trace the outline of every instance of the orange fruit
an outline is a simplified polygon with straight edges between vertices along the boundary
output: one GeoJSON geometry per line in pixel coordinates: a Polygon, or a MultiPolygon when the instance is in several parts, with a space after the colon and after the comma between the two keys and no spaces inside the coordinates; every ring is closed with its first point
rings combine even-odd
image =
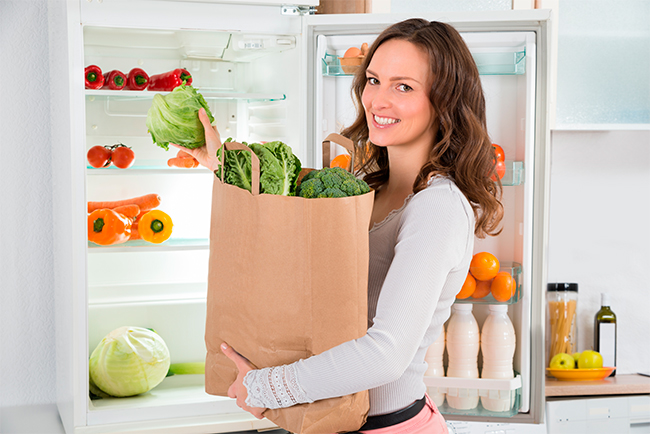
{"type": "Polygon", "coordinates": [[[332,168],[337,167],[342,168],[346,170],[348,170],[350,164],[351,158],[351,156],[346,154],[342,154],[337,156],[330,162],[330,167],[332,168]]]}
{"type": "Polygon", "coordinates": [[[470,271],[474,278],[481,281],[485,281],[493,279],[499,271],[500,266],[497,257],[488,252],[481,252],[474,255],[470,264],[470,271]]]}
{"type": "Polygon", "coordinates": [[[477,279],[476,284],[476,288],[473,294],[472,293],[472,298],[479,299],[477,298],[482,298],[490,294],[490,291],[491,281],[478,281],[477,279]]]}
{"type": "Polygon", "coordinates": [[[514,278],[509,273],[505,271],[500,271],[493,280],[490,287],[491,292],[496,301],[503,302],[508,301],[515,294],[516,288],[516,282],[514,278]]]}
{"type": "Polygon", "coordinates": [[[465,299],[472,295],[476,288],[476,281],[474,277],[469,273],[468,273],[465,281],[460,291],[456,296],[457,299],[465,299]]]}
{"type": "Polygon", "coordinates": [[[362,55],[362,53],[360,49],[356,47],[350,47],[345,53],[343,57],[357,57],[362,55]]]}

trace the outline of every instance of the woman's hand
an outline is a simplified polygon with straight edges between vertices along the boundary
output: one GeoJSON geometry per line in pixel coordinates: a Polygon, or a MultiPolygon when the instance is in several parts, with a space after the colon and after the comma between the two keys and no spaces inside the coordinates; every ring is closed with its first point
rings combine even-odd
{"type": "Polygon", "coordinates": [[[202,165],[212,171],[217,170],[219,162],[217,156],[217,151],[222,145],[219,134],[216,128],[210,125],[210,121],[206,113],[204,108],[199,108],[199,119],[204,127],[206,144],[198,148],[192,149],[187,148],[171,143],[169,144],[191,155],[202,165]]]}
{"type": "Polygon", "coordinates": [[[226,356],[234,362],[238,370],[238,374],[236,379],[228,389],[228,396],[231,398],[235,398],[238,406],[259,419],[263,418],[262,413],[267,409],[263,408],[251,407],[247,406],[245,402],[247,397],[247,390],[243,383],[244,378],[248,372],[256,368],[250,362],[238,353],[231,347],[225,343],[221,343],[221,349],[226,356]]]}

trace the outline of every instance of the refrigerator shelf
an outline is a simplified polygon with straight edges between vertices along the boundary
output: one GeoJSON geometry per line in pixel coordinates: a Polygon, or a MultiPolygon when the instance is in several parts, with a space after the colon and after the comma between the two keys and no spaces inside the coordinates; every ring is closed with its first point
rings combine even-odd
{"type": "Polygon", "coordinates": [[[171,238],[160,244],[156,244],[141,240],[131,240],[124,243],[106,246],[98,245],[89,241],[88,244],[88,253],[138,252],[161,251],[203,250],[209,249],[209,239],[193,239],[171,238]]]}
{"type": "MultiPolygon", "coordinates": [[[[232,92],[212,91],[207,88],[196,87],[198,92],[206,99],[244,100],[249,102],[276,101],[286,100],[286,95],[281,93],[252,93],[232,92]]],[[[157,94],[165,95],[171,92],[149,91],[118,90],[100,89],[96,90],[90,89],[85,89],[86,98],[90,101],[94,101],[95,98],[118,99],[124,101],[135,100],[152,99],[157,94]]]]}
{"type": "Polygon", "coordinates": [[[442,414],[487,417],[509,418],[517,414],[520,407],[522,384],[521,376],[515,372],[515,377],[511,379],[476,379],[441,377],[424,377],[424,381],[428,388],[428,393],[432,396],[443,394],[456,397],[479,397],[478,405],[474,408],[462,410],[451,407],[445,398],[444,404],[437,406],[442,414]],[[483,398],[510,400],[508,411],[492,411],[485,409],[481,402],[483,398]]]}
{"type": "Polygon", "coordinates": [[[177,302],[184,302],[189,300],[205,302],[207,295],[207,282],[169,282],[147,283],[113,284],[94,285],[89,285],[88,290],[88,306],[103,305],[132,304],[134,303],[143,304],[149,304],[177,302]]]}
{"type": "Polygon", "coordinates": [[[506,261],[500,263],[500,271],[506,271],[510,273],[515,280],[516,284],[515,294],[506,302],[499,302],[490,294],[487,295],[481,298],[472,298],[471,296],[465,299],[456,299],[454,303],[465,304],[494,304],[509,305],[517,303],[521,299],[523,295],[521,287],[521,280],[522,268],[521,264],[514,262],[504,262],[506,261]]]}
{"type": "MultiPolygon", "coordinates": [[[[188,168],[170,167],[166,165],[166,160],[139,160],[136,158],[134,165],[127,169],[121,169],[112,165],[104,168],[97,168],[87,165],[87,175],[147,175],[181,174],[206,174],[210,172],[207,168],[200,166],[193,168],[188,168]]],[[[175,154],[170,154],[168,158],[173,158],[175,154]]]]}
{"type": "Polygon", "coordinates": [[[161,409],[173,410],[176,417],[182,416],[187,417],[209,415],[243,414],[243,410],[237,407],[235,400],[225,397],[209,395],[205,392],[204,375],[175,375],[166,378],[157,386],[148,392],[136,396],[120,398],[97,398],[89,399],[88,404],[89,409],[88,416],[88,425],[96,425],[147,420],[154,420],[160,418],[161,409]]]}
{"type": "MultiPolygon", "coordinates": [[[[476,63],[480,75],[520,75],[525,74],[525,64],[526,52],[524,48],[513,48],[513,51],[495,51],[473,52],[472,55],[476,63]]],[[[345,66],[345,71],[341,64],[338,56],[326,53],[322,59],[322,74],[325,76],[353,76],[360,66],[345,66]]]]}

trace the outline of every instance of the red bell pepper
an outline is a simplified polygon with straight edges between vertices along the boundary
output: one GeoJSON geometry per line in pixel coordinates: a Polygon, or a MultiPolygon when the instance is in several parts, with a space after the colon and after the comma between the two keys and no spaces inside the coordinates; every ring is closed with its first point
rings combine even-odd
{"type": "Polygon", "coordinates": [[[148,74],[144,70],[140,68],[133,68],[127,75],[127,83],[125,89],[130,90],[142,90],[146,89],[149,84],[150,79],[148,74]]]}
{"type": "Polygon", "coordinates": [[[104,83],[104,76],[101,70],[98,66],[94,65],[90,65],[85,68],[85,89],[98,89],[102,87],[104,83]]]}
{"type": "Polygon", "coordinates": [[[150,78],[148,90],[155,91],[170,91],[184,83],[187,85],[192,85],[192,78],[190,73],[185,69],[180,68],[164,73],[150,76],[150,78]]]}
{"type": "Polygon", "coordinates": [[[127,79],[125,74],[118,70],[111,70],[104,75],[105,79],[104,83],[103,88],[108,88],[112,90],[122,90],[126,85],[127,79]]]}

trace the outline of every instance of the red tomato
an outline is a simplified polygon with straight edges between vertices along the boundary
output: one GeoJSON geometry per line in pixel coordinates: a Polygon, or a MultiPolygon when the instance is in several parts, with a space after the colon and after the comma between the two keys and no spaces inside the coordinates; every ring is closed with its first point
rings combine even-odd
{"type": "Polygon", "coordinates": [[[497,161],[505,161],[505,155],[504,151],[502,147],[496,144],[492,144],[494,148],[496,156],[497,161]]]}
{"type": "Polygon", "coordinates": [[[120,144],[113,150],[112,155],[112,161],[115,166],[119,168],[124,169],[128,168],[132,166],[135,159],[135,155],[133,150],[126,146],[120,144]]]}
{"type": "Polygon", "coordinates": [[[87,158],[89,163],[92,167],[97,168],[108,167],[111,163],[111,159],[112,153],[110,148],[101,145],[97,145],[90,148],[87,154],[87,158]]]}
{"type": "MultiPolygon", "coordinates": [[[[497,160],[495,166],[496,173],[500,180],[501,179],[502,179],[505,174],[506,170],[505,162],[500,160],[497,160]]],[[[492,176],[492,180],[496,181],[496,177],[492,176]]]]}

